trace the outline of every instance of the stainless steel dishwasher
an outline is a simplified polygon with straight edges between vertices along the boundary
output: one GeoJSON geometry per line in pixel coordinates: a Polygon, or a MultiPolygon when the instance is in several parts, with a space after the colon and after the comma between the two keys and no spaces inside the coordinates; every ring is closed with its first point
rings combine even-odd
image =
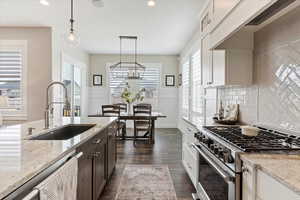
{"type": "Polygon", "coordinates": [[[84,153],[80,152],[81,153],[75,153],[75,150],[67,155],[63,158],[56,162],[52,165],[22,185],[10,194],[1,200],[39,200],[39,190],[35,189],[35,187],[58,169],[64,165],[69,159],[75,156],[78,158],[84,153]]]}

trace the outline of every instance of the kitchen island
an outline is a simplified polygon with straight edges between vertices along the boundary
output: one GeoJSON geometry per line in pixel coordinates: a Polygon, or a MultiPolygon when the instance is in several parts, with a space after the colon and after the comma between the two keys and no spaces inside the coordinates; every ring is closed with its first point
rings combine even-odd
{"type": "MultiPolygon", "coordinates": [[[[92,142],[97,138],[94,137],[101,137],[105,143],[104,150],[106,154],[104,162],[107,164],[114,165],[115,161],[108,162],[110,159],[107,159],[108,155],[108,146],[113,146],[108,144],[108,134],[111,138],[116,133],[115,118],[81,118],[77,117],[72,123],[77,124],[94,124],[93,127],[79,135],[73,137],[67,140],[29,140],[30,137],[43,134],[44,120],[9,126],[1,127],[0,132],[0,199],[2,199],[39,174],[46,169],[50,167],[59,160],[73,152],[85,151],[85,144],[92,142]],[[29,128],[34,128],[32,134],[30,135],[29,128]]],[[[57,119],[52,124],[51,128],[57,127],[69,124],[71,123],[70,118],[65,118],[57,119]]],[[[78,179],[80,179],[80,168],[82,163],[79,159],[79,170],[78,179]]],[[[113,150],[113,157],[112,159],[115,160],[115,150],[113,150]]],[[[94,160],[89,158],[91,160],[91,164],[95,163],[94,160]]],[[[85,159],[87,155],[84,155],[82,159],[85,159]]],[[[105,171],[108,167],[104,167],[105,171]]],[[[78,186],[78,190],[80,190],[80,186],[78,186]]],[[[104,173],[108,176],[107,172],[104,173]]]]}

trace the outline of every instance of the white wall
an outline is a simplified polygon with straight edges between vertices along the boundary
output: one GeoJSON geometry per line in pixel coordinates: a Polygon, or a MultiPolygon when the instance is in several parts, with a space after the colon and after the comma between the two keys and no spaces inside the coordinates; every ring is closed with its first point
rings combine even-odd
{"type": "MultiPolygon", "coordinates": [[[[137,60],[141,63],[161,63],[162,67],[161,81],[161,85],[159,93],[159,100],[158,105],[159,111],[168,116],[166,119],[158,119],[156,127],[165,128],[173,128],[177,127],[178,105],[178,87],[164,87],[165,79],[165,75],[175,75],[176,86],[178,83],[178,56],[168,56],[144,55],[140,55],[137,60]]],[[[119,55],[92,54],[90,57],[89,80],[89,101],[88,99],[89,114],[95,114],[101,112],[101,105],[105,104],[109,104],[109,90],[108,90],[106,66],[107,63],[115,63],[119,61],[119,55]],[[92,86],[92,80],[93,74],[99,74],[103,75],[103,87],[96,86],[92,86]]]]}
{"type": "MultiPolygon", "coordinates": [[[[39,120],[43,118],[44,114],[46,94],[45,89],[51,80],[51,76],[52,54],[51,49],[52,43],[51,32],[52,32],[50,27],[0,27],[0,40],[26,40],[27,42],[27,96],[27,107],[28,115],[27,120],[30,121],[39,120]]],[[[6,122],[9,123],[16,123],[14,122],[6,122]]]]}

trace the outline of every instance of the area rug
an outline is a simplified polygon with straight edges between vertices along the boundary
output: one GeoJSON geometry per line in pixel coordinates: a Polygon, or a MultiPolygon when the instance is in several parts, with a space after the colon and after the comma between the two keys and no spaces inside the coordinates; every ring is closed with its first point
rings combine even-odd
{"type": "Polygon", "coordinates": [[[170,174],[168,166],[164,165],[126,165],[123,173],[115,200],[177,200],[176,194],[172,180],[170,174]]]}

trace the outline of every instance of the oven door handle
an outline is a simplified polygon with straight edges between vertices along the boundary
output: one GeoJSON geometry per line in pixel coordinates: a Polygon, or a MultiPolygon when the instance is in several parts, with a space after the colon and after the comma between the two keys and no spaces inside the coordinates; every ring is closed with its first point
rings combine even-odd
{"type": "Polygon", "coordinates": [[[218,172],[226,182],[232,182],[236,179],[235,178],[231,176],[227,173],[221,168],[210,158],[201,150],[201,147],[199,147],[194,144],[192,144],[193,148],[199,152],[204,159],[218,172]]]}

